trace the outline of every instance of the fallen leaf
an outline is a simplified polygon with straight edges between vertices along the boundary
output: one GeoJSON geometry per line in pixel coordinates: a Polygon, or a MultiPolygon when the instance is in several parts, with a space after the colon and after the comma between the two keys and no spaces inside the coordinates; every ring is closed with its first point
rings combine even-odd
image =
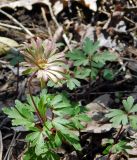
{"type": "Polygon", "coordinates": [[[50,4],[49,0],[18,0],[14,2],[9,1],[5,2],[0,2],[0,8],[6,8],[4,7],[8,8],[6,7],[10,8],[15,9],[18,7],[23,7],[29,10],[31,10],[33,5],[37,3],[39,3],[46,4],[46,5],[50,4]]]}
{"type": "Polygon", "coordinates": [[[92,102],[85,107],[88,109],[87,115],[92,118],[92,121],[88,123],[86,128],[82,131],[85,132],[98,133],[102,133],[107,132],[111,130],[112,126],[111,124],[106,122],[105,114],[107,113],[108,109],[107,107],[112,100],[111,101],[110,95],[106,94],[104,95],[103,95],[97,98],[92,102]]]}
{"type": "Polygon", "coordinates": [[[84,0],[86,6],[90,7],[88,8],[94,11],[97,11],[97,6],[96,1],[98,0],[84,0]]]}
{"type": "Polygon", "coordinates": [[[18,46],[19,45],[15,40],[5,37],[0,37],[0,56],[4,54],[10,50],[10,49],[18,46]]]}

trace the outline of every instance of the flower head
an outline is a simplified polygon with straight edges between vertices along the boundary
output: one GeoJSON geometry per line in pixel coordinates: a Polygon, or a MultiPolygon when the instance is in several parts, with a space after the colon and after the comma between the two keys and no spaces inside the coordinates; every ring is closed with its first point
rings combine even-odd
{"type": "Polygon", "coordinates": [[[23,53],[25,57],[26,61],[33,71],[35,71],[37,75],[37,78],[42,79],[45,81],[46,81],[49,79],[50,79],[56,83],[58,80],[63,79],[63,77],[64,69],[62,65],[63,65],[65,61],[65,57],[63,52],[58,53],[58,49],[55,43],[47,39],[43,41],[39,38],[35,39],[37,40],[32,39],[30,44],[25,44],[25,49],[23,52],[23,53]]]}

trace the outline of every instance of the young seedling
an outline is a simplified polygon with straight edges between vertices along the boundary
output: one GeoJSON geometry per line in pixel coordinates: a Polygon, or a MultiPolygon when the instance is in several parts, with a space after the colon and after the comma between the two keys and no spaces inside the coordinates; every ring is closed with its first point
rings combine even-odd
{"type": "Polygon", "coordinates": [[[124,100],[122,101],[123,105],[123,109],[111,109],[107,115],[106,113],[106,117],[110,119],[110,123],[111,122],[113,127],[116,127],[121,126],[119,130],[114,139],[115,140],[112,140],[110,144],[106,149],[104,153],[105,153],[109,152],[107,160],[109,160],[112,153],[117,153],[122,151],[128,148],[132,148],[129,146],[127,146],[127,142],[125,141],[120,140],[121,136],[125,131],[124,127],[125,125],[129,125],[131,127],[136,130],[137,128],[137,113],[136,115],[137,109],[137,104],[134,104],[134,100],[131,96],[126,99],[128,100],[124,100]]]}
{"type": "MultiPolygon", "coordinates": [[[[91,80],[95,80],[102,67],[106,64],[107,61],[113,61],[117,58],[115,54],[111,54],[110,52],[106,51],[105,51],[101,53],[99,51],[99,42],[94,42],[88,38],[86,38],[82,47],[83,48],[78,49],[74,49],[73,51],[68,53],[66,56],[67,57],[72,61],[75,67],[74,72],[75,77],[79,79],[83,79],[88,78],[89,80],[89,85],[91,84],[91,80]]],[[[111,79],[113,78],[113,74],[111,70],[105,69],[103,75],[105,77],[108,79],[108,75],[110,77],[111,74],[111,79]]]]}

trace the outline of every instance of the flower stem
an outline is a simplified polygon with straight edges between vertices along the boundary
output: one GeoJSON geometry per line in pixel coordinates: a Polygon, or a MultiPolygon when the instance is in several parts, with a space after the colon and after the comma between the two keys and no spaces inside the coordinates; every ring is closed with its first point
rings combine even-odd
{"type": "Polygon", "coordinates": [[[37,72],[37,71],[33,73],[28,82],[29,94],[31,99],[36,112],[36,114],[40,121],[40,122],[42,126],[45,122],[38,109],[33,97],[31,90],[31,84],[32,80],[36,74],[37,72]]]}

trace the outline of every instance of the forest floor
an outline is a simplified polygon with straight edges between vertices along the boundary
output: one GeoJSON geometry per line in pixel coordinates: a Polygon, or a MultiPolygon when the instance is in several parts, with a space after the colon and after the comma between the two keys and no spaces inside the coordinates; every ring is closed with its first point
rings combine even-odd
{"type": "MultiPolygon", "coordinates": [[[[77,47],[81,46],[87,37],[94,41],[100,41],[100,50],[104,50],[106,49],[118,55],[118,60],[114,62],[106,64],[106,68],[109,68],[112,72],[105,77],[102,77],[103,71],[102,69],[98,75],[89,86],[88,80],[80,80],[81,85],[73,90],[71,90],[64,86],[56,90],[66,91],[74,101],[79,101],[90,108],[89,115],[93,119],[82,134],[82,140],[83,154],[78,155],[78,153],[67,146],[61,148],[58,152],[61,156],[63,160],[106,160],[107,156],[103,155],[103,150],[106,148],[102,145],[104,139],[115,137],[115,133],[119,128],[114,129],[109,122],[104,120],[104,114],[111,108],[120,108],[122,105],[121,101],[131,95],[137,103],[137,4],[136,0],[109,0],[111,1],[101,0],[93,1],[93,7],[84,3],[87,1],[62,1],[58,0],[51,3],[54,15],[53,16],[46,0],[32,0],[31,2],[28,0],[16,0],[11,1],[5,0],[1,0],[0,3],[0,140],[0,154],[3,158],[3,160],[20,160],[25,150],[26,144],[24,140],[27,132],[18,127],[12,127],[11,121],[2,111],[2,107],[12,107],[15,103],[15,98],[24,101],[28,92],[27,86],[28,76],[22,74],[23,68],[22,63],[17,63],[20,58],[18,51],[24,42],[29,42],[32,37],[39,37],[42,39],[52,38],[57,42],[61,42],[65,44],[64,50],[67,52],[72,50],[77,47]],[[99,116],[97,121],[92,117],[96,112],[99,116]],[[11,59],[6,55],[14,55],[11,59]],[[61,2],[58,5],[54,2],[61,2]],[[4,37],[8,39],[3,39],[4,37]]],[[[136,131],[128,128],[122,136],[128,138],[130,143],[133,147],[133,149],[115,154],[111,156],[111,160],[137,160],[137,145],[136,141],[137,135],[136,131]]],[[[38,82],[34,81],[33,95],[38,94],[40,90],[38,82]]],[[[50,92],[55,92],[56,89],[49,88],[50,92]]]]}

